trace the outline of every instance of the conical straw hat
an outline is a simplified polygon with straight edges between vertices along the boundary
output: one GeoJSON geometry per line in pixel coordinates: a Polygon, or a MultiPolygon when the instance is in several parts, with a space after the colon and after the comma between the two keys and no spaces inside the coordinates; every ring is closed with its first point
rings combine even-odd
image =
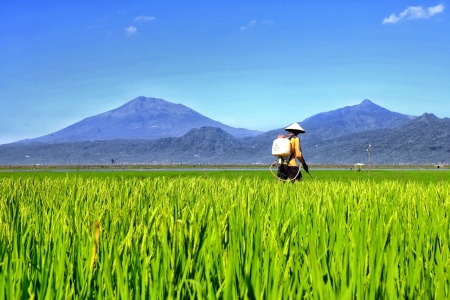
{"type": "Polygon", "coordinates": [[[284,129],[287,131],[296,131],[300,133],[305,133],[305,130],[297,123],[295,122],[293,123],[284,129]]]}

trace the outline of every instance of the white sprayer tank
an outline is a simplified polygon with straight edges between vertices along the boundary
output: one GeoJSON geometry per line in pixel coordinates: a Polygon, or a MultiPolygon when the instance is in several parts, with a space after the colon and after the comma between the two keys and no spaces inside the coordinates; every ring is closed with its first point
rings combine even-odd
{"type": "Polygon", "coordinates": [[[290,149],[291,151],[290,144],[290,140],[286,138],[278,138],[273,141],[272,150],[272,154],[273,156],[282,157],[289,157],[291,154],[290,149]]]}

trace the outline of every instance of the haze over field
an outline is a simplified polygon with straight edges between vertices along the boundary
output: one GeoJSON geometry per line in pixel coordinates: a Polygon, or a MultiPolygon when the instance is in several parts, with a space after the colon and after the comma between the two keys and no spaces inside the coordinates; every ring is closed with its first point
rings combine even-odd
{"type": "Polygon", "coordinates": [[[442,118],[450,116],[450,35],[450,24],[445,2],[377,1],[339,1],[289,2],[229,1],[219,3],[207,1],[145,1],[138,2],[78,1],[73,2],[5,0],[0,5],[0,119],[0,144],[44,135],[61,129],[87,117],[111,110],[138,96],[154,97],[185,105],[202,114],[229,126],[261,131],[271,130],[319,113],[358,103],[363,99],[369,99],[389,110],[415,116],[428,112],[442,118]]]}

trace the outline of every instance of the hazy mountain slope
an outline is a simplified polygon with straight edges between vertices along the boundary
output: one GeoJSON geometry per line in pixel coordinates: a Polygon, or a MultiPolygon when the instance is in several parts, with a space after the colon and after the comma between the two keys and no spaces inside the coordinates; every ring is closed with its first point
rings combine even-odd
{"type": "Polygon", "coordinates": [[[84,141],[68,143],[37,143],[23,144],[19,143],[0,145],[0,165],[65,164],[110,164],[112,159],[119,164],[141,164],[164,163],[204,163],[215,164],[238,163],[247,163],[249,160],[247,155],[248,151],[240,139],[236,138],[219,128],[211,127],[203,127],[199,129],[193,129],[182,137],[164,138],[153,140],[122,140],[84,141]]]}
{"type": "Polygon", "coordinates": [[[446,118],[440,119],[431,114],[424,114],[402,126],[391,129],[380,129],[351,134],[344,136],[312,144],[308,144],[307,155],[311,161],[319,163],[355,163],[359,162],[368,163],[367,147],[371,144],[371,163],[376,164],[425,164],[450,163],[450,119],[446,118]]]}
{"type": "MultiPolygon", "coordinates": [[[[267,166],[276,159],[271,154],[271,148],[274,136],[260,141],[257,146],[254,140],[236,138],[218,128],[204,127],[198,129],[193,129],[182,137],[168,138],[163,138],[155,140],[107,140],[103,141],[50,144],[46,143],[34,144],[14,144],[0,145],[0,165],[61,164],[109,164],[113,158],[118,164],[184,163],[189,164],[207,163],[212,164],[250,164],[259,163],[267,166]]],[[[371,143],[371,164],[435,164],[439,163],[450,164],[450,118],[440,119],[430,114],[425,114],[402,126],[392,129],[379,129],[350,134],[337,138],[326,140],[310,138],[305,134],[300,136],[303,151],[307,162],[311,164],[353,164],[359,162],[367,163],[367,147],[371,143]]]]}
{"type": "MultiPolygon", "coordinates": [[[[353,164],[359,162],[367,163],[367,146],[371,145],[371,164],[435,164],[439,163],[450,164],[450,118],[441,119],[431,114],[425,114],[419,117],[412,118],[399,115],[379,108],[364,100],[361,104],[309,118],[310,122],[300,122],[307,132],[300,135],[303,152],[307,162],[313,164],[353,164]],[[373,129],[355,132],[359,130],[348,126],[349,120],[338,124],[336,120],[345,115],[357,115],[371,114],[366,120],[361,119],[357,122],[360,126],[373,129]],[[316,133],[308,127],[319,123],[324,128],[332,127],[338,132],[331,138],[324,138],[327,134],[316,133]],[[367,107],[375,109],[373,113],[367,111],[367,107]]],[[[109,164],[113,158],[119,164],[196,163],[222,164],[259,163],[267,166],[276,159],[271,154],[272,141],[280,134],[285,133],[283,128],[272,130],[254,137],[238,138],[219,128],[206,126],[192,129],[181,137],[167,137],[153,140],[133,139],[102,140],[93,142],[85,141],[70,143],[14,143],[0,146],[0,165],[65,164],[109,164]]],[[[120,113],[126,116],[131,113],[121,109],[122,110],[110,112],[120,119],[120,113]]],[[[141,110],[138,106],[133,109],[141,110]]]]}
{"type": "Polygon", "coordinates": [[[50,142],[54,143],[67,142],[124,139],[154,139],[168,136],[175,137],[181,136],[193,128],[198,128],[204,126],[211,126],[220,128],[237,137],[252,136],[262,133],[261,132],[238,128],[234,128],[208,118],[181,104],[174,104],[161,99],[139,97],[115,109],[83,120],[56,132],[38,138],[21,141],[22,142],[50,142]]]}
{"type": "MultiPolygon", "coordinates": [[[[450,118],[441,119],[431,114],[424,114],[423,116],[411,119],[405,123],[394,128],[381,128],[354,133],[341,134],[340,136],[328,139],[321,138],[304,127],[307,133],[299,135],[304,156],[308,162],[319,164],[353,164],[359,162],[367,162],[367,150],[369,143],[372,148],[372,162],[378,164],[450,163],[450,118]]],[[[271,155],[271,148],[273,141],[279,134],[284,134],[284,128],[279,129],[270,131],[253,138],[247,139],[249,147],[255,148],[255,157],[261,157],[263,161],[275,160],[271,155]]]]}
{"type": "MultiPolygon", "coordinates": [[[[378,107],[368,100],[364,100],[363,102],[357,105],[347,107],[327,112],[317,114],[298,123],[305,129],[305,133],[299,135],[302,149],[306,158],[310,160],[310,149],[319,145],[328,139],[352,133],[355,129],[353,125],[349,126],[353,121],[348,121],[349,115],[359,115],[362,111],[366,111],[373,104],[374,109],[378,107]]],[[[249,143],[258,151],[258,155],[267,159],[271,158],[271,147],[274,139],[281,134],[286,134],[285,128],[278,128],[248,139],[249,143]]],[[[367,120],[358,118],[357,125],[365,128],[379,123],[372,122],[372,118],[377,118],[376,112],[367,120]]],[[[290,125],[287,122],[286,126],[290,125]]]]}
{"type": "Polygon", "coordinates": [[[310,134],[322,139],[327,139],[341,136],[347,134],[382,128],[394,128],[408,122],[414,117],[390,111],[377,105],[367,99],[356,105],[350,106],[327,112],[320,113],[308,118],[301,122],[302,127],[310,134]]]}
{"type": "MultiPolygon", "coordinates": [[[[368,130],[387,128],[394,128],[407,123],[415,118],[410,116],[392,112],[377,105],[366,99],[359,104],[317,114],[298,123],[305,129],[306,133],[300,135],[303,140],[308,143],[310,142],[314,144],[321,141],[368,130]]],[[[259,145],[262,143],[266,144],[274,139],[279,134],[286,134],[284,128],[279,128],[261,134],[248,139],[259,145]]]]}

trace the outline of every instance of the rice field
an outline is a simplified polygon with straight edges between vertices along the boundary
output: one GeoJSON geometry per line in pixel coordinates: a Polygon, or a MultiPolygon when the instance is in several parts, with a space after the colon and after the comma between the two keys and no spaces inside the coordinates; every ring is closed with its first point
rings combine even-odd
{"type": "Polygon", "coordinates": [[[450,297],[450,181],[447,173],[428,171],[432,181],[411,174],[377,180],[377,171],[372,172],[372,178],[348,173],[349,178],[330,172],[316,172],[314,179],[306,177],[300,184],[277,183],[265,172],[227,174],[218,172],[211,176],[161,173],[144,175],[121,174],[0,174],[0,299],[234,299],[445,299],[450,297]]]}

